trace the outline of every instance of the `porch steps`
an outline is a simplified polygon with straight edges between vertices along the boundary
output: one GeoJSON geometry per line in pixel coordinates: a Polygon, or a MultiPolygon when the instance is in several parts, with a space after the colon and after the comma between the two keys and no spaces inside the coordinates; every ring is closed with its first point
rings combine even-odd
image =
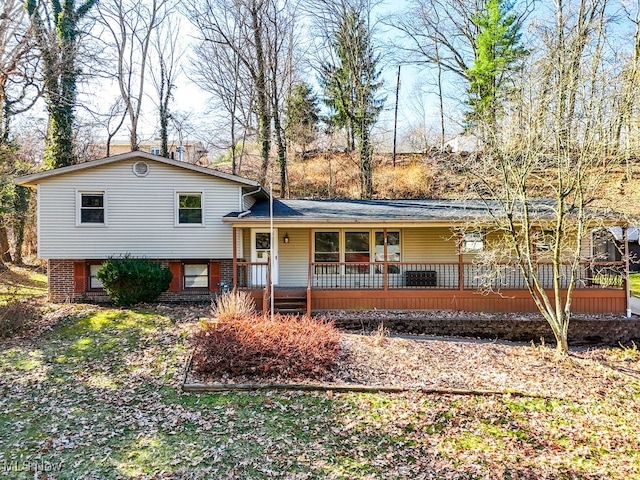
{"type": "Polygon", "coordinates": [[[306,290],[284,290],[276,289],[274,296],[274,308],[278,313],[287,314],[305,314],[307,310],[307,299],[306,290]]]}

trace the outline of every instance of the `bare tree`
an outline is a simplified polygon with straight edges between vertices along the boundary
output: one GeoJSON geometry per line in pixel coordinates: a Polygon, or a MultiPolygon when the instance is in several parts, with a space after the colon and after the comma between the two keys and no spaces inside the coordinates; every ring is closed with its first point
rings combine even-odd
{"type": "Polygon", "coordinates": [[[106,29],[110,37],[107,45],[114,50],[116,67],[115,72],[116,81],[129,118],[129,125],[130,147],[133,152],[139,149],[139,136],[138,129],[142,111],[143,99],[145,95],[145,84],[148,74],[147,70],[150,57],[154,32],[170,13],[170,2],[166,0],[149,0],[145,1],[129,0],[108,0],[99,4],[98,10],[101,23],[106,29]]]}
{"type": "MultiPolygon", "coordinates": [[[[228,44],[216,44],[210,41],[203,40],[194,49],[195,57],[192,62],[195,82],[204,90],[212,95],[215,106],[226,113],[221,116],[224,121],[228,122],[229,136],[228,148],[230,149],[233,174],[239,174],[244,150],[243,146],[248,132],[253,131],[252,116],[254,94],[254,87],[250,75],[235,48],[228,44]]],[[[238,25],[233,25],[228,33],[228,38],[233,39],[233,43],[240,41],[238,25]]]]}
{"type": "Polygon", "coordinates": [[[280,173],[280,195],[282,199],[288,195],[287,153],[283,115],[287,98],[292,86],[295,73],[294,62],[294,48],[296,31],[295,22],[295,11],[288,0],[281,3],[274,0],[269,2],[267,22],[267,49],[269,69],[269,85],[274,133],[277,150],[277,157],[280,173]]]}
{"type": "Polygon", "coordinates": [[[192,0],[188,8],[190,17],[200,33],[200,40],[206,44],[211,44],[210,49],[223,48],[230,49],[226,56],[232,61],[231,65],[235,64],[234,60],[240,63],[251,80],[255,113],[257,118],[258,142],[260,146],[261,158],[259,181],[264,183],[268,172],[272,130],[271,100],[269,93],[266,19],[269,0],[192,0]]]}
{"type": "Polygon", "coordinates": [[[151,68],[151,76],[156,91],[161,145],[160,156],[169,157],[168,134],[169,124],[171,117],[170,104],[177,79],[179,75],[178,62],[184,52],[179,43],[180,27],[179,17],[175,16],[167,19],[156,31],[153,41],[155,64],[157,68],[151,68]]]}
{"type": "Polygon", "coordinates": [[[21,254],[20,227],[25,225],[20,217],[22,207],[28,200],[28,193],[10,183],[11,177],[24,171],[23,165],[18,159],[18,145],[11,130],[11,122],[14,117],[30,109],[39,97],[41,93],[36,77],[38,63],[33,50],[33,39],[23,2],[16,0],[6,0],[0,12],[0,269],[4,268],[4,263],[12,261],[21,263],[21,254]],[[8,229],[9,225],[15,227],[14,231],[18,236],[16,240],[17,245],[14,258],[10,255],[8,229]]]}
{"type": "MultiPolygon", "coordinates": [[[[487,245],[481,262],[492,266],[491,271],[499,275],[505,264],[519,271],[522,283],[528,289],[535,304],[550,326],[556,339],[558,352],[566,353],[568,349],[567,337],[572,311],[572,298],[577,282],[590,279],[584,262],[592,257],[586,242],[592,229],[603,226],[602,186],[617,165],[617,158],[606,160],[609,116],[616,98],[608,88],[611,71],[604,52],[608,18],[606,14],[607,0],[566,2],[556,1],[554,23],[543,26],[543,43],[521,77],[520,94],[511,106],[511,114],[494,133],[496,137],[486,152],[467,165],[474,189],[473,194],[482,198],[495,214],[476,223],[471,228],[485,230],[487,245]]],[[[487,287],[494,288],[500,284],[490,280],[487,287]]]]}

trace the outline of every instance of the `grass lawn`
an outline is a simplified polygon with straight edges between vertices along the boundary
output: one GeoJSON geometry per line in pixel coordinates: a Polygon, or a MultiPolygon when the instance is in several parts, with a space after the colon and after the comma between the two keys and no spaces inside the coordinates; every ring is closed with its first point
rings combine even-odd
{"type": "Polygon", "coordinates": [[[593,375],[602,375],[602,388],[579,400],[545,399],[509,396],[472,396],[408,394],[255,393],[183,394],[179,389],[186,350],[188,308],[114,309],[95,307],[65,307],[69,315],[36,339],[0,342],[0,478],[34,478],[34,469],[46,470],[47,479],[202,478],[372,479],[376,478],[537,479],[640,479],[640,353],[634,349],[612,350],[610,356],[617,369],[627,369],[624,376],[604,368],[594,368],[593,375]]]}
{"type": "Polygon", "coordinates": [[[47,277],[45,271],[31,267],[17,267],[13,265],[9,265],[8,270],[0,271],[0,306],[9,300],[15,298],[27,298],[46,294],[47,290],[47,277]]]}
{"type": "Polygon", "coordinates": [[[636,297],[640,297],[640,273],[634,273],[629,276],[630,280],[630,284],[631,294],[636,297]]]}

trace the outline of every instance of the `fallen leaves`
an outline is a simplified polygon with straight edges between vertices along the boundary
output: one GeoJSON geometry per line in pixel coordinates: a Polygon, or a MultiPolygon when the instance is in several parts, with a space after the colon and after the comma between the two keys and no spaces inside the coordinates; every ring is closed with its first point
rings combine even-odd
{"type": "Polygon", "coordinates": [[[524,345],[460,340],[421,341],[386,337],[382,342],[347,334],[340,339],[346,355],[325,380],[358,382],[521,389],[549,393],[560,399],[524,398],[513,395],[488,396],[426,395],[415,392],[389,395],[343,393],[333,390],[322,393],[292,391],[204,395],[182,395],[178,389],[189,349],[184,340],[190,324],[181,320],[198,318],[197,307],[162,307],[151,310],[112,310],[95,307],[74,313],[41,337],[0,345],[0,478],[34,478],[34,471],[2,472],[2,463],[43,461],[60,467],[59,471],[41,472],[40,478],[222,479],[227,478],[343,479],[402,478],[465,479],[637,478],[640,461],[640,383],[632,375],[640,371],[640,355],[630,350],[602,349],[575,352],[568,360],[554,361],[551,350],[524,345]],[[69,356],[69,349],[85,336],[93,340],[69,356]]]}

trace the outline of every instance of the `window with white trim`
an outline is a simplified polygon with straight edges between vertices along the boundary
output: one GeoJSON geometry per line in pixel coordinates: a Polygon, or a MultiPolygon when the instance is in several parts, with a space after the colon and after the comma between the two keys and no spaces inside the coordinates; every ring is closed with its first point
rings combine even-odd
{"type": "Polygon", "coordinates": [[[79,192],[78,195],[79,208],[78,217],[78,223],[84,225],[105,225],[105,197],[104,192],[79,192]]]}
{"type": "Polygon", "coordinates": [[[104,288],[102,283],[97,277],[97,273],[103,265],[101,264],[90,264],[89,269],[88,284],[89,290],[99,290],[104,288]]]}
{"type": "MultiPolygon", "coordinates": [[[[400,231],[387,231],[387,262],[401,262],[401,256],[400,231]]],[[[375,231],[375,261],[381,263],[385,261],[384,256],[384,231],[375,231]]],[[[396,274],[400,273],[400,265],[388,265],[388,274],[396,274]]],[[[376,269],[376,273],[382,273],[382,267],[376,269]]]]}
{"type": "Polygon", "coordinates": [[[477,232],[468,232],[463,235],[462,248],[463,252],[472,253],[476,253],[484,251],[484,233],[475,231],[477,232]]]}
{"type": "MultiPolygon", "coordinates": [[[[340,262],[340,231],[316,231],[314,234],[314,262],[323,263],[336,263],[340,262]]],[[[333,274],[338,273],[338,266],[325,265],[315,266],[315,274],[333,274]]]]}
{"type": "Polygon", "coordinates": [[[370,232],[368,231],[359,232],[351,231],[347,231],[345,234],[345,255],[344,253],[345,263],[355,263],[360,265],[346,266],[345,273],[367,273],[369,269],[370,255],[370,232]]]}
{"type": "MultiPolygon", "coordinates": [[[[372,262],[384,263],[384,231],[364,230],[357,231],[345,230],[338,231],[314,231],[313,257],[316,264],[321,263],[326,265],[316,265],[314,273],[319,275],[326,274],[337,274],[341,272],[339,266],[327,265],[325,263],[337,263],[342,262],[346,264],[342,272],[344,274],[357,274],[368,273],[372,262]]],[[[387,236],[387,262],[401,262],[401,238],[400,231],[388,231],[387,236]]],[[[388,274],[400,273],[400,265],[388,265],[388,274]]],[[[382,267],[376,266],[375,273],[382,273],[382,267]]]]}
{"type": "Polygon", "coordinates": [[[177,193],[177,216],[176,223],[179,225],[203,225],[202,193],[198,192],[190,193],[186,192],[184,193],[177,193]]]}
{"type": "Polygon", "coordinates": [[[209,263],[183,263],[183,285],[184,289],[191,289],[195,288],[200,289],[209,289],[209,263]]]}

